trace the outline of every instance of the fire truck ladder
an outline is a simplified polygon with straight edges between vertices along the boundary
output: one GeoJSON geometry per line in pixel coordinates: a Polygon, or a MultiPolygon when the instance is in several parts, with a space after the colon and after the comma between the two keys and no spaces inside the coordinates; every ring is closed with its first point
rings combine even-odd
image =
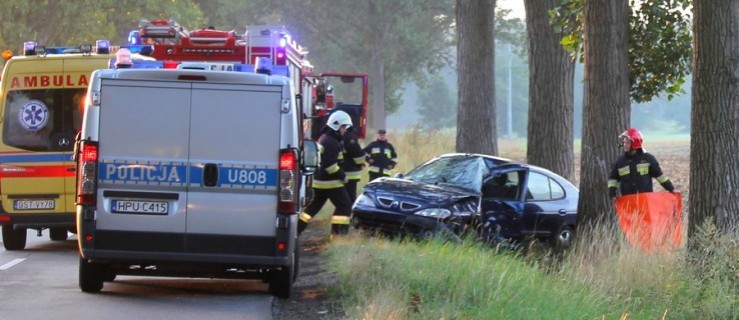
{"type": "Polygon", "coordinates": [[[139,24],[140,36],[143,38],[150,38],[157,42],[171,42],[172,40],[167,39],[174,39],[174,44],[179,44],[182,37],[189,37],[189,31],[180,25],[175,21],[171,19],[167,20],[166,24],[161,23],[158,21],[153,22],[145,19],[142,19],[139,24]]]}

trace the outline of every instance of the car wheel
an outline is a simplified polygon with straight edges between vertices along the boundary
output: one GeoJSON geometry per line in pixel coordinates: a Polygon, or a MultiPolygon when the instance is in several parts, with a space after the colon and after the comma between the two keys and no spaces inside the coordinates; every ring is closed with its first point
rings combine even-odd
{"type": "Polygon", "coordinates": [[[27,237],[27,232],[25,228],[18,229],[14,229],[12,225],[2,225],[2,237],[4,246],[6,250],[11,251],[18,250],[22,250],[25,248],[27,237]]]}
{"type": "Polygon", "coordinates": [[[552,235],[551,242],[554,251],[560,253],[570,249],[573,246],[575,237],[575,230],[571,226],[567,225],[562,225],[557,231],[556,233],[552,235]]]}
{"type": "Polygon", "coordinates": [[[66,228],[53,227],[49,229],[49,236],[52,241],[62,241],[67,239],[68,237],[68,232],[67,228],[66,228]]]}
{"type": "Polygon", "coordinates": [[[420,231],[418,235],[418,239],[425,240],[435,238],[439,238],[444,241],[456,243],[461,243],[462,241],[461,237],[453,231],[450,227],[444,224],[439,223],[435,229],[425,229],[420,231]]]}
{"type": "Polygon", "coordinates": [[[79,286],[82,291],[88,293],[95,293],[100,292],[103,287],[104,276],[102,271],[99,265],[89,262],[85,259],[80,257],[79,264],[79,286]]]}

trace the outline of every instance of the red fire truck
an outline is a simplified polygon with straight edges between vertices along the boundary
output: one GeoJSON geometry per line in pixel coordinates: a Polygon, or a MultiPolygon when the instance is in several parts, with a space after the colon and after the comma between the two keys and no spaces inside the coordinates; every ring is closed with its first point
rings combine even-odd
{"type": "Polygon", "coordinates": [[[149,55],[159,61],[199,61],[233,63],[255,65],[258,58],[268,58],[274,67],[273,72],[285,75],[292,79],[293,91],[300,95],[302,110],[305,118],[303,131],[306,138],[317,139],[329,115],[335,110],[346,111],[352,118],[358,138],[364,138],[366,134],[368,79],[367,74],[327,72],[314,75],[314,68],[307,59],[308,51],[293,39],[284,26],[247,26],[245,33],[204,28],[190,31],[172,20],[141,20],[138,29],[129,33],[129,44],[134,45],[142,45],[141,53],[149,55]]]}

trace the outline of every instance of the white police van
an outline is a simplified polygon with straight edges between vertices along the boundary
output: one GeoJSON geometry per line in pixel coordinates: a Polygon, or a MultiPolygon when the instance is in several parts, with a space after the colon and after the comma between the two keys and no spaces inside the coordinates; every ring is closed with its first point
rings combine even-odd
{"type": "MultiPolygon", "coordinates": [[[[259,278],[269,283],[269,292],[280,297],[289,297],[297,271],[297,215],[305,201],[305,179],[315,170],[318,155],[314,141],[301,141],[300,117],[288,78],[280,75],[188,69],[194,63],[178,65],[178,69],[159,69],[161,62],[140,62],[148,68],[96,70],[91,77],[81,133],[77,140],[77,222],[80,248],[79,285],[83,292],[99,292],[105,281],[113,281],[117,275],[141,275],[221,278],[259,278]]],[[[217,65],[200,63],[195,65],[202,69],[224,68],[217,65]]],[[[240,64],[236,69],[254,67],[240,64]]]]}

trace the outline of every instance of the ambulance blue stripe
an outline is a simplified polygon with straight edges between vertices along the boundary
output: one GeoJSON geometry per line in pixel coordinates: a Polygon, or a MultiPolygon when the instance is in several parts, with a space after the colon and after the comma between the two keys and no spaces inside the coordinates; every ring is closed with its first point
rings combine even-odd
{"type": "Polygon", "coordinates": [[[24,162],[22,163],[45,162],[57,162],[72,161],[72,154],[40,154],[29,154],[7,155],[0,155],[0,163],[17,163],[24,162]]]}

